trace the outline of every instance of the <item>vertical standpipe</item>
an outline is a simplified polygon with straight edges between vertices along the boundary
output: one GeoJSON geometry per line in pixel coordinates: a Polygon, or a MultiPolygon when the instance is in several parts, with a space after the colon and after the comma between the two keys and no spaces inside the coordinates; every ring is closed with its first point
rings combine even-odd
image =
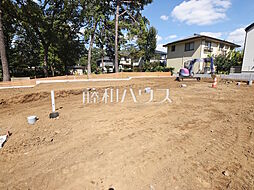
{"type": "Polygon", "coordinates": [[[51,90],[51,94],[52,108],[52,112],[55,112],[55,101],[54,94],[54,90],[51,90]]]}
{"type": "Polygon", "coordinates": [[[85,104],[85,91],[83,91],[83,104],[85,104]]]}

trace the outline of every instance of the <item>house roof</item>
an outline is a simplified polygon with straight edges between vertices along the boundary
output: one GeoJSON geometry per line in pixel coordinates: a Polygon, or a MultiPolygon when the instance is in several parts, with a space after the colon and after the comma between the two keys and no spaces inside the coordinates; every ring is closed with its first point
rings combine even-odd
{"type": "Polygon", "coordinates": [[[245,30],[247,32],[254,27],[254,23],[252,23],[252,24],[248,26],[245,30]]]}
{"type": "Polygon", "coordinates": [[[167,53],[162,51],[156,50],[155,49],[155,54],[166,55],[167,55],[167,53]]]}
{"type": "Polygon", "coordinates": [[[130,52],[126,50],[123,50],[119,52],[120,56],[127,57],[130,55],[130,52]]]}
{"type": "MultiPolygon", "coordinates": [[[[104,62],[113,62],[113,58],[112,60],[109,56],[105,56],[103,59],[104,62]]],[[[96,62],[99,62],[103,60],[100,58],[101,59],[97,59],[96,62]]]]}
{"type": "Polygon", "coordinates": [[[193,35],[195,36],[188,37],[177,41],[171,42],[167,44],[163,45],[163,47],[167,47],[167,46],[183,42],[191,40],[200,39],[207,39],[218,41],[222,43],[225,43],[231,46],[237,47],[241,47],[241,46],[228,41],[223,40],[216,38],[208,36],[196,34],[193,35]]]}
{"type": "Polygon", "coordinates": [[[75,65],[74,66],[70,66],[67,68],[72,69],[85,69],[85,66],[75,65]]]}

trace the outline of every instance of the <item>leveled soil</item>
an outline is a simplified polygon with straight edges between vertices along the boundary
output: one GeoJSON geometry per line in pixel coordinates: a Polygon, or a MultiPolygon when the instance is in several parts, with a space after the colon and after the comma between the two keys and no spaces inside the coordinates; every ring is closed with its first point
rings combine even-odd
{"type": "Polygon", "coordinates": [[[148,79],[135,79],[123,82],[94,82],[51,84],[45,84],[39,85],[34,88],[0,90],[0,134],[4,134],[8,130],[13,133],[0,152],[0,189],[75,189],[108,190],[111,186],[116,190],[144,189],[148,190],[195,189],[252,189],[254,185],[254,88],[246,85],[236,86],[235,83],[227,84],[221,81],[216,89],[211,88],[211,81],[183,81],[187,88],[179,88],[180,83],[168,78],[148,79]],[[102,103],[86,105],[82,105],[82,90],[93,86],[101,93],[107,88],[119,89],[121,95],[124,89],[133,88],[139,102],[134,104],[128,91],[125,103],[102,103]],[[142,96],[138,96],[138,89],[147,87],[157,89],[170,88],[170,97],[173,102],[156,103],[164,98],[163,91],[155,91],[155,103],[146,104],[150,96],[142,92],[142,96]],[[57,119],[49,119],[48,116],[51,111],[50,90],[55,90],[56,96],[56,107],[61,116],[57,119]],[[30,115],[37,115],[39,119],[35,125],[27,125],[26,117],[30,115]]]}

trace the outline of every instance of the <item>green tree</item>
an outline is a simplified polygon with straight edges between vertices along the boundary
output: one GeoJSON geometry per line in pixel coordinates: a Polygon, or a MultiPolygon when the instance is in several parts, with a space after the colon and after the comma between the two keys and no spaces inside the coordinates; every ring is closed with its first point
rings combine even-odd
{"type": "Polygon", "coordinates": [[[111,33],[113,32],[111,27],[112,23],[110,20],[110,17],[112,13],[110,9],[110,1],[103,1],[100,19],[98,23],[98,27],[96,31],[95,43],[98,48],[99,46],[100,51],[102,64],[102,68],[104,68],[104,61],[105,51],[107,40],[108,37],[109,39],[111,33]]]}
{"type": "Polygon", "coordinates": [[[216,66],[216,69],[217,73],[229,73],[232,66],[241,66],[243,61],[243,51],[232,51],[226,55],[219,55],[215,57],[214,62],[216,66]]]}
{"type": "Polygon", "coordinates": [[[10,67],[12,75],[21,76],[26,74],[30,76],[36,74],[34,73],[28,72],[28,69],[34,68],[40,65],[40,55],[41,45],[37,39],[37,37],[31,28],[27,27],[25,29],[19,26],[16,29],[15,37],[9,50],[11,55],[10,57],[9,55],[10,67]]]}
{"type": "Polygon", "coordinates": [[[16,3],[18,8],[16,16],[22,23],[27,24],[32,28],[38,37],[42,45],[43,49],[43,62],[44,72],[45,76],[48,76],[48,57],[49,49],[50,45],[57,42],[57,33],[63,25],[63,24],[67,24],[72,25],[74,18],[76,20],[75,13],[79,11],[80,7],[79,1],[62,1],[52,0],[42,1],[38,4],[33,1],[29,0],[17,0],[16,3]]]}
{"type": "Polygon", "coordinates": [[[155,56],[155,50],[157,45],[157,41],[156,38],[157,32],[155,28],[154,27],[150,27],[152,28],[149,28],[145,41],[146,42],[144,47],[141,47],[145,49],[144,59],[147,63],[147,61],[149,62],[151,58],[155,56]]]}
{"type": "Polygon", "coordinates": [[[113,3],[113,5],[115,9],[115,51],[115,72],[118,72],[118,57],[119,43],[118,45],[119,20],[121,19],[121,15],[124,20],[132,20],[133,22],[137,22],[136,19],[139,15],[140,17],[141,12],[144,8],[144,6],[150,3],[152,3],[152,0],[148,0],[132,1],[118,0],[114,0],[113,3]]]}
{"type": "MultiPolygon", "coordinates": [[[[83,2],[83,6],[86,7],[85,12],[85,22],[87,22],[87,30],[85,31],[85,35],[86,39],[88,36],[89,40],[88,59],[87,69],[88,71],[88,75],[91,74],[91,65],[92,51],[94,43],[96,36],[99,32],[97,31],[100,29],[104,26],[105,20],[109,18],[110,14],[110,1],[108,0],[87,0],[83,2]],[[99,27],[97,26],[100,25],[99,27]]],[[[103,36],[101,33],[101,37],[103,37],[103,36]]]]}
{"type": "MultiPolygon", "coordinates": [[[[137,44],[138,52],[139,56],[143,58],[144,62],[144,63],[149,64],[151,58],[155,56],[155,52],[157,44],[157,40],[156,38],[157,32],[155,28],[149,26],[149,21],[144,17],[142,17],[139,19],[141,24],[140,25],[139,30],[133,32],[136,33],[137,33],[137,44]]],[[[142,65],[141,64],[140,67],[140,71],[142,67],[142,65]]]]}
{"type": "MultiPolygon", "coordinates": [[[[157,42],[156,41],[157,30],[153,27],[150,27],[150,24],[147,18],[142,16],[143,15],[139,15],[137,19],[137,22],[134,23],[135,26],[132,24],[128,26],[127,25],[128,29],[127,37],[128,41],[131,41],[131,43],[126,45],[126,47],[125,47],[130,53],[131,58],[136,61],[142,58],[141,62],[145,62],[147,64],[143,66],[143,67],[147,68],[148,67],[146,66],[150,64],[150,59],[155,56],[155,51],[157,42]]],[[[142,70],[142,66],[142,64],[140,64],[139,70],[142,70]]]]}
{"type": "Polygon", "coordinates": [[[82,23],[83,15],[82,16],[83,12],[84,11],[79,3],[75,3],[71,4],[67,4],[65,9],[63,9],[62,17],[66,18],[62,20],[61,24],[57,30],[55,31],[56,35],[56,39],[54,44],[53,45],[55,48],[54,52],[58,57],[63,65],[64,70],[64,74],[68,75],[68,67],[74,65],[86,51],[84,41],[81,36],[80,31],[83,26],[83,21],[82,23]],[[73,9],[70,6],[76,7],[73,9]]]}
{"type": "MultiPolygon", "coordinates": [[[[116,62],[116,72],[118,65],[118,53],[128,41],[125,35],[126,33],[131,38],[141,38],[142,34],[146,34],[144,39],[148,38],[149,28],[141,13],[145,5],[151,2],[151,0],[135,1],[113,0],[105,0],[101,1],[97,0],[41,0],[37,1],[29,0],[1,0],[1,9],[3,12],[2,18],[4,42],[5,44],[7,63],[9,62],[10,74],[20,76],[32,76],[44,69],[44,76],[67,74],[69,66],[79,63],[86,65],[89,73],[93,72],[97,70],[96,61],[100,56],[103,61],[105,54],[116,62]],[[116,15],[119,19],[116,23],[116,15]],[[83,56],[87,56],[86,60],[83,56]]],[[[147,49],[143,48],[136,42],[131,51],[132,56],[137,57],[145,54],[147,49]]]]}

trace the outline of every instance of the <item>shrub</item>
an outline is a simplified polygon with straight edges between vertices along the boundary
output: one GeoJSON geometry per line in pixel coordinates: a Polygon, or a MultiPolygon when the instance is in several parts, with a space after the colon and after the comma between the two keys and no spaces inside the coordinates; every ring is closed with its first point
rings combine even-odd
{"type": "Polygon", "coordinates": [[[233,66],[241,66],[243,59],[243,52],[239,51],[233,51],[226,55],[220,55],[216,56],[214,60],[214,64],[216,65],[216,69],[217,73],[223,73],[228,74],[230,72],[230,68],[233,66]]]}
{"type": "Polygon", "coordinates": [[[133,69],[131,69],[125,70],[127,69],[121,71],[126,72],[133,72],[133,69]]]}
{"type": "Polygon", "coordinates": [[[171,67],[165,67],[164,70],[164,72],[171,72],[171,75],[173,75],[175,68],[171,67]]]}
{"type": "Polygon", "coordinates": [[[156,66],[154,69],[155,72],[163,72],[164,71],[164,67],[160,66],[156,66]]]}

